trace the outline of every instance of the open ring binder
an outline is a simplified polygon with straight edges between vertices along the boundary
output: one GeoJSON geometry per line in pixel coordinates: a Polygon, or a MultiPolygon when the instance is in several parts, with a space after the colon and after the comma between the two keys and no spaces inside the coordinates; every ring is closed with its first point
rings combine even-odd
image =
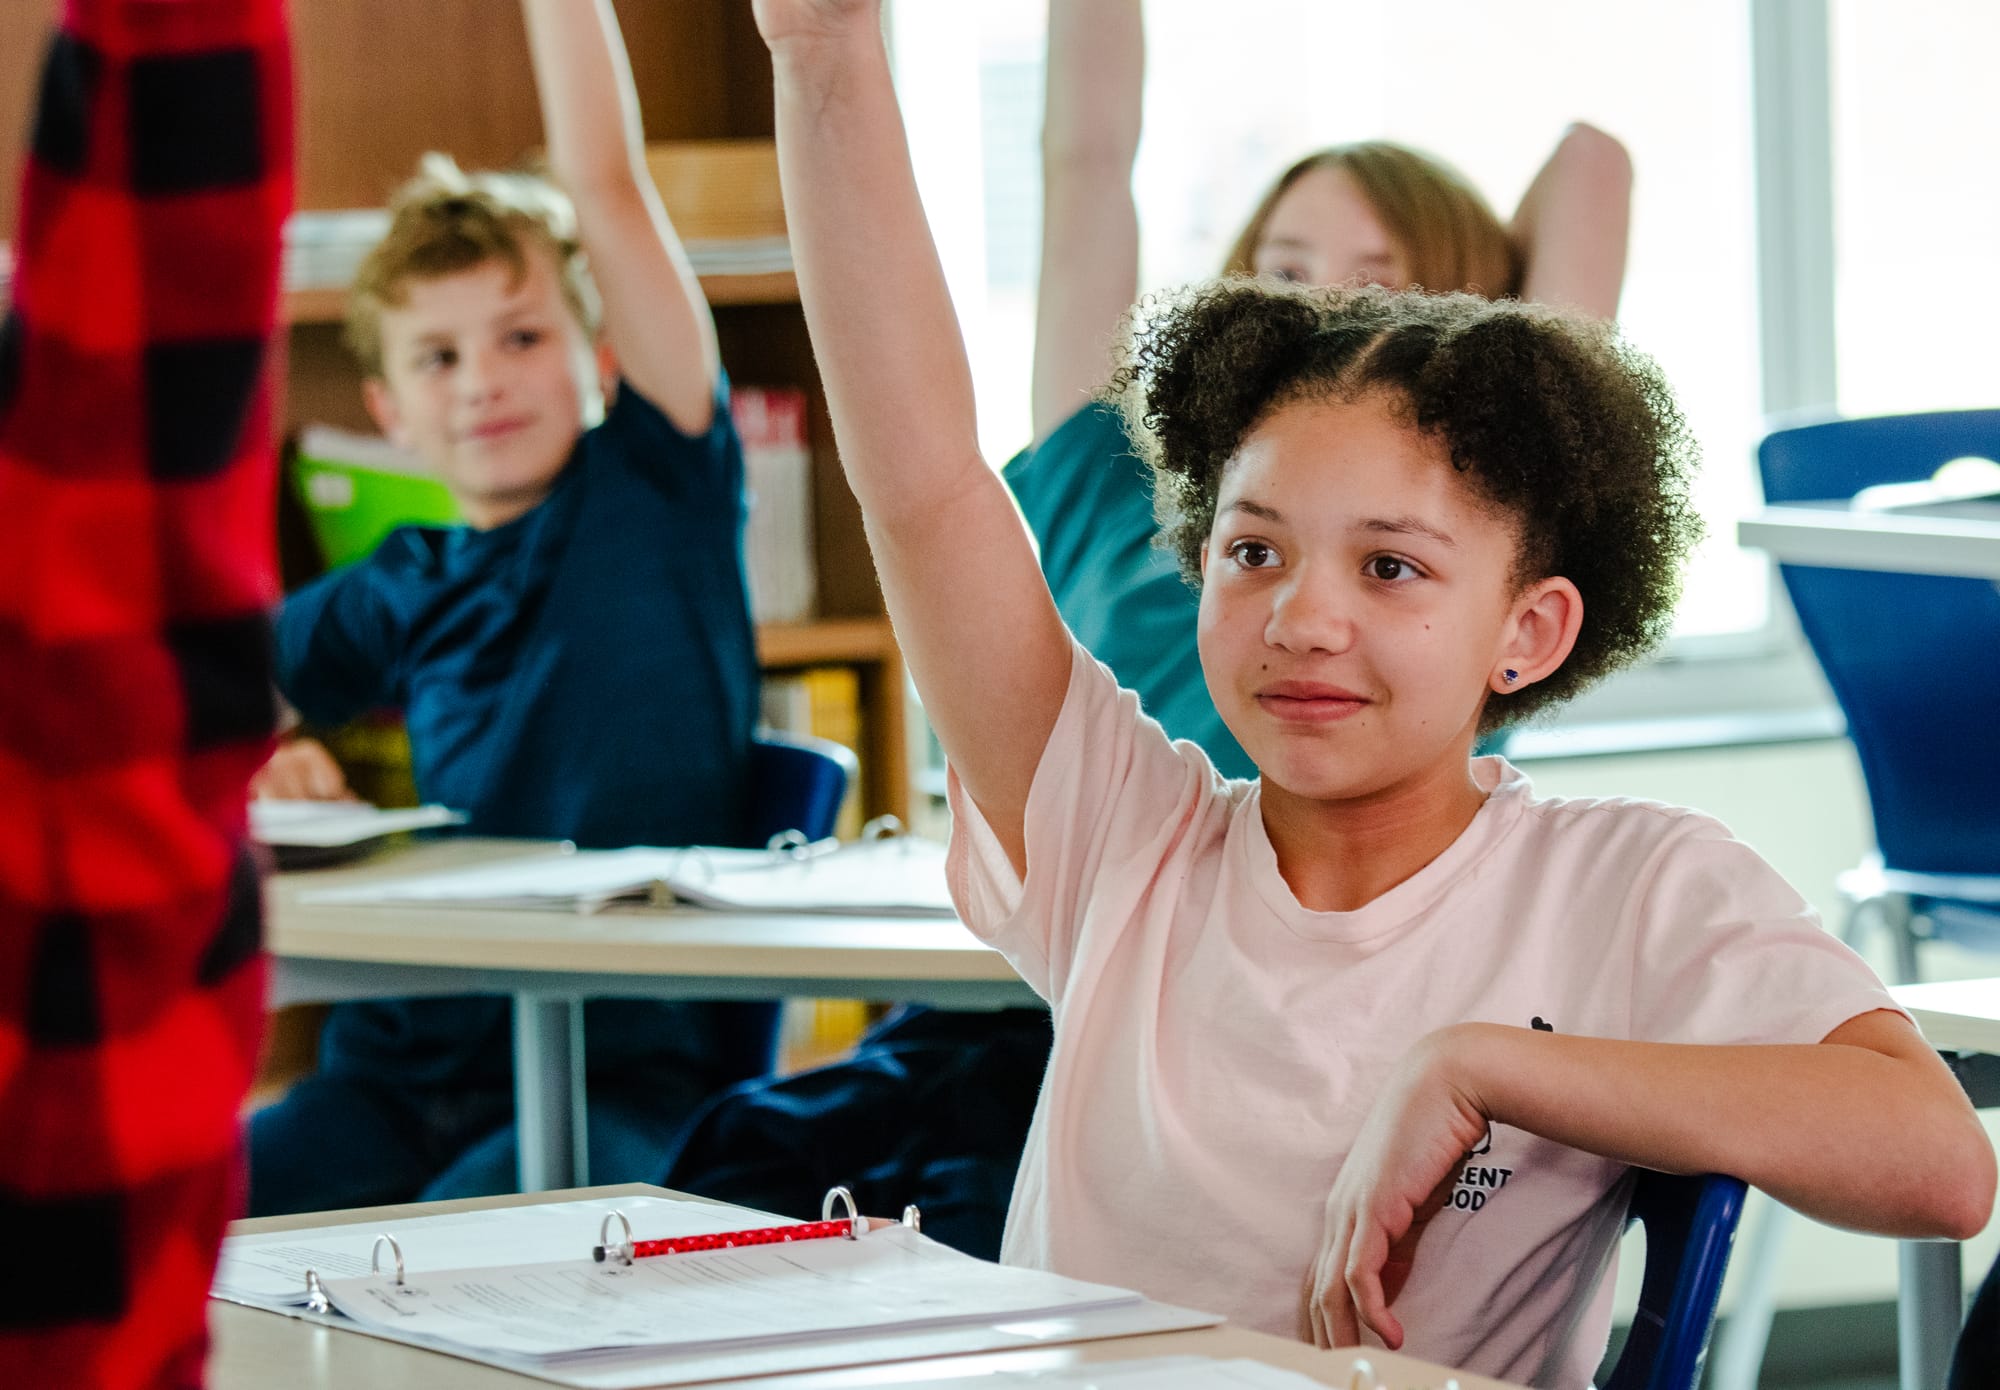
{"type": "MultiPolygon", "coordinates": [[[[591,1251],[594,1262],[633,1265],[639,1257],[787,1242],[797,1239],[834,1238],[857,1240],[868,1231],[867,1218],[860,1213],[850,1189],[839,1185],[828,1190],[823,1199],[820,1221],[747,1230],[637,1241],[629,1218],[620,1210],[611,1210],[601,1219],[597,1242],[591,1251]],[[620,1233],[617,1240],[612,1237],[614,1221],[620,1233]],[[844,1216],[835,1217],[835,1208],[844,1208],[844,1216]]],[[[388,1233],[377,1234],[370,1253],[370,1276],[381,1276],[384,1246],[392,1258],[395,1285],[408,1288],[405,1257],[397,1239],[388,1233]]],[[[333,1307],[323,1281],[315,1268],[305,1269],[305,1307],[315,1313],[330,1313],[333,1307]]],[[[905,1206],[900,1223],[911,1230],[920,1230],[921,1214],[916,1204],[905,1206]]]]}
{"type": "Polygon", "coordinates": [[[371,1275],[380,1274],[380,1255],[384,1243],[388,1246],[394,1258],[395,1283],[400,1286],[406,1283],[404,1258],[398,1243],[393,1236],[384,1233],[378,1235],[371,1249],[370,1268],[371,1275]]]}
{"type": "Polygon", "coordinates": [[[833,1211],[836,1203],[846,1206],[849,1239],[858,1239],[865,1230],[864,1220],[859,1214],[850,1190],[843,1185],[833,1187],[825,1194],[822,1204],[821,1221],[830,1221],[834,1219],[833,1211]]]}
{"type": "Polygon", "coordinates": [[[628,1265],[634,1263],[634,1240],[630,1222],[622,1212],[614,1210],[605,1216],[600,1226],[599,1241],[596,1251],[599,1260],[614,1258],[620,1263],[628,1265]],[[610,1225],[616,1219],[623,1231],[622,1239],[614,1246],[609,1238],[610,1225]]]}

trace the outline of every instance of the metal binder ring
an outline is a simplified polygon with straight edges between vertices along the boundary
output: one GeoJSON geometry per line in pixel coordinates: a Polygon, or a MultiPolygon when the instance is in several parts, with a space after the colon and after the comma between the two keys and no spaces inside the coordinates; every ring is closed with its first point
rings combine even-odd
{"type": "Polygon", "coordinates": [[[634,1264],[634,1246],[632,1230],[628,1220],[621,1211],[613,1210],[604,1217],[600,1226],[599,1247],[606,1257],[613,1258],[626,1265],[634,1264]],[[623,1230],[622,1240],[614,1246],[609,1238],[610,1226],[614,1219],[623,1230]]]}
{"type": "Polygon", "coordinates": [[[1351,1366],[1348,1390],[1382,1390],[1371,1362],[1365,1359],[1357,1359],[1351,1366]]]}
{"type": "Polygon", "coordinates": [[[844,1186],[835,1186],[826,1192],[822,1205],[822,1221],[834,1220],[833,1212],[836,1203],[845,1205],[849,1227],[847,1239],[858,1239],[865,1229],[864,1220],[859,1214],[850,1190],[844,1186]]]}
{"type": "Polygon", "coordinates": [[[371,1276],[380,1274],[379,1257],[383,1245],[387,1244],[394,1258],[395,1281],[398,1286],[405,1284],[405,1269],[404,1258],[399,1245],[393,1236],[384,1233],[378,1235],[371,1249],[371,1276]]]}
{"type": "Polygon", "coordinates": [[[901,1224],[913,1231],[921,1231],[921,1216],[918,1206],[911,1204],[905,1207],[901,1219],[901,1224]]]}
{"type": "Polygon", "coordinates": [[[869,820],[863,825],[860,836],[863,841],[871,841],[897,837],[905,833],[905,827],[898,817],[892,814],[885,814],[869,820]]]}
{"type": "Polygon", "coordinates": [[[308,1310],[315,1313],[324,1314],[331,1311],[331,1303],[323,1284],[315,1269],[309,1268],[305,1270],[306,1306],[308,1310]]]}
{"type": "Polygon", "coordinates": [[[789,829],[775,834],[767,841],[766,850],[774,854],[781,854],[794,859],[804,859],[810,854],[811,841],[801,830],[789,829]]]}

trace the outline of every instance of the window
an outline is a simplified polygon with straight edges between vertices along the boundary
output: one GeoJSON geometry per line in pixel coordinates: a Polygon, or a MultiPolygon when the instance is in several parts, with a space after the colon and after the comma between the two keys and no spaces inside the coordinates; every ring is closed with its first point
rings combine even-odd
{"type": "Polygon", "coordinates": [[[1862,0],[1833,0],[1829,11],[1834,165],[1834,237],[1839,405],[1846,414],[1871,414],[2000,405],[2000,275],[1996,275],[1996,227],[2000,227],[2000,110],[1992,96],[1994,54],[2000,53],[2000,8],[1985,0],[1918,0],[1892,8],[1862,0]]]}
{"type": "MultiPolygon", "coordinates": [[[[1290,160],[1317,146],[1370,137],[1392,138],[1436,153],[1463,169],[1506,217],[1570,120],[1585,119],[1616,134],[1632,152],[1637,172],[1632,243],[1621,319],[1631,339],[1661,362],[1707,455],[1699,501],[1712,529],[1681,606],[1682,634],[1759,633],[1770,620],[1768,566],[1734,545],[1734,520],[1758,501],[1750,453],[1760,429],[1747,31],[1744,0],[1698,0],[1671,8],[1602,5],[1601,0],[1536,0],[1500,7],[1474,0],[1237,0],[1224,22],[1210,0],[1149,0],[1146,134],[1134,180],[1143,232],[1142,286],[1155,289],[1212,274],[1261,191],[1290,160]]],[[[1035,266],[1039,235],[1039,129],[1045,0],[899,0],[892,17],[893,45],[920,178],[973,357],[985,450],[998,461],[1027,441],[1035,266]]]]}

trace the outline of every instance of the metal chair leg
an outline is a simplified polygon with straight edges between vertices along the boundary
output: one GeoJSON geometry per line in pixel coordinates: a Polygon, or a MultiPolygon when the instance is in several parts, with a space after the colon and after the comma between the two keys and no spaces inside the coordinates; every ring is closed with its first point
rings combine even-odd
{"type": "Polygon", "coordinates": [[[1898,984],[1920,983],[1921,973],[1918,961],[1919,938],[1915,931],[1915,916],[1909,898],[1902,894],[1890,894],[1878,900],[1881,914],[1891,933],[1898,984]]]}

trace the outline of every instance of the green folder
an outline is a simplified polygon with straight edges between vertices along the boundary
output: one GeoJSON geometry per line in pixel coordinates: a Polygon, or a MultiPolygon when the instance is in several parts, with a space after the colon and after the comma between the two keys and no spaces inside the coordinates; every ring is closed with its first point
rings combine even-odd
{"type": "Polygon", "coordinates": [[[463,519],[449,491],[415,459],[382,439],[315,425],[303,430],[293,467],[296,484],[327,566],[331,569],[366,557],[396,526],[406,524],[450,525],[463,519]]]}

